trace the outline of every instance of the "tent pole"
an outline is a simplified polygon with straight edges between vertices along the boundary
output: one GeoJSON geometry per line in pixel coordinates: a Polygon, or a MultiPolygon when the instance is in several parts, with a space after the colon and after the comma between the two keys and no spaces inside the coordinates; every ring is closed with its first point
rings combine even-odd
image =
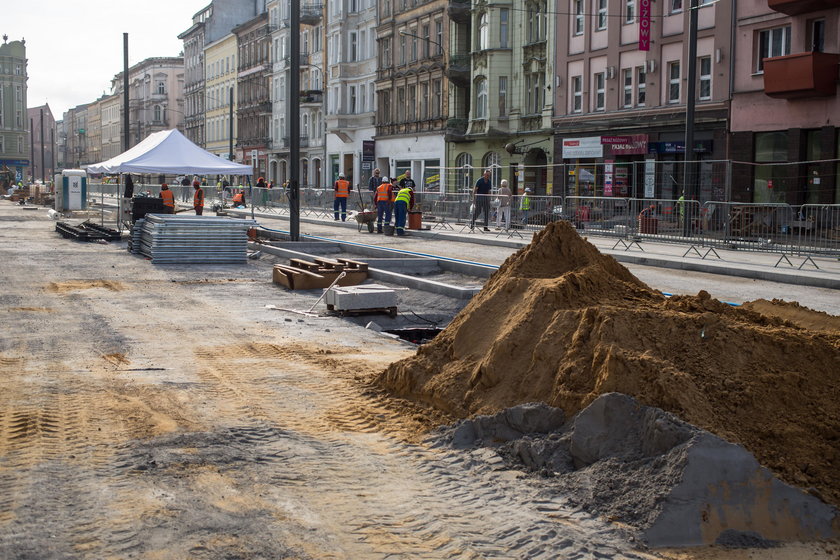
{"type": "Polygon", "coordinates": [[[254,217],[254,202],[253,191],[252,176],[248,174],[248,181],[250,201],[251,214],[251,218],[253,221],[254,217]]]}

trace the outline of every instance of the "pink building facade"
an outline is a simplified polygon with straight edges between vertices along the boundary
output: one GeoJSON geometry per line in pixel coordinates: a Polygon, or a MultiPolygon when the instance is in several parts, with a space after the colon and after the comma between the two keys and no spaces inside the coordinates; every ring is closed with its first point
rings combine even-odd
{"type": "Polygon", "coordinates": [[[836,0],[741,0],[737,5],[737,24],[735,30],[735,57],[730,129],[731,133],[729,158],[750,164],[733,164],[732,195],[734,200],[744,202],[782,202],[795,205],[840,203],[840,147],[838,123],[840,119],[840,98],[837,93],[838,57],[840,50],[840,9],[836,0]]]}
{"type": "MultiPolygon", "coordinates": [[[[555,148],[554,161],[576,168],[563,176],[566,194],[670,198],[678,198],[683,190],[688,73],[689,0],[644,1],[634,0],[561,0],[556,3],[556,74],[553,86],[555,148]],[[650,9],[650,44],[640,41],[644,9],[650,9]],[[655,170],[654,182],[651,186],[651,169],[655,170]]],[[[701,160],[697,190],[701,200],[722,200],[726,197],[724,164],[728,149],[728,126],[731,76],[733,15],[731,2],[702,2],[698,14],[695,133],[694,160],[701,160]]]]}

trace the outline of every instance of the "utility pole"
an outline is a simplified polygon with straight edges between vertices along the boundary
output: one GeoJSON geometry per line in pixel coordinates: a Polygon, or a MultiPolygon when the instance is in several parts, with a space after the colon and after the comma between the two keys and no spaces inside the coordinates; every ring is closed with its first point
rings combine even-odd
{"type": "Polygon", "coordinates": [[[44,153],[45,149],[44,126],[44,112],[42,107],[40,110],[40,149],[41,167],[42,183],[46,185],[46,180],[45,155],[44,153]]]}
{"type": "Polygon", "coordinates": [[[231,161],[235,160],[233,151],[234,127],[234,113],[233,109],[234,105],[234,90],[232,86],[229,89],[229,160],[231,161]]]}
{"type": "Polygon", "coordinates": [[[291,3],[290,26],[290,67],[288,105],[289,138],[290,142],[289,183],[290,219],[290,236],[292,241],[300,241],[300,207],[299,202],[300,186],[299,182],[300,172],[300,35],[300,2],[295,1],[291,3]]]}
{"type": "Polygon", "coordinates": [[[689,199],[699,200],[699,193],[697,188],[695,171],[694,136],[696,93],[696,68],[698,24],[698,14],[699,4],[698,0],[691,0],[690,5],[689,22],[688,53],[687,84],[685,139],[685,151],[684,155],[685,167],[685,192],[689,199]]]}
{"type": "Polygon", "coordinates": [[[30,168],[30,176],[32,181],[36,180],[35,179],[35,175],[36,171],[35,167],[34,144],[35,146],[34,131],[34,119],[30,118],[30,168]]]}
{"type": "Polygon", "coordinates": [[[50,134],[51,148],[50,152],[51,156],[50,160],[51,162],[51,178],[54,178],[55,174],[55,157],[56,147],[54,137],[55,129],[50,127],[50,134]]]}
{"type": "Polygon", "coordinates": [[[130,147],[130,135],[129,112],[129,77],[128,73],[129,69],[128,62],[128,33],[123,33],[123,48],[124,46],[123,60],[124,64],[123,79],[123,151],[127,151],[130,147]]]}

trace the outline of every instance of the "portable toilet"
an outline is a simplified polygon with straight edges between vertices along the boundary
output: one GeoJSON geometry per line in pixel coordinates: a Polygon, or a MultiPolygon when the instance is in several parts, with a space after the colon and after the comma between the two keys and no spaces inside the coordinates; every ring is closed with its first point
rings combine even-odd
{"type": "Polygon", "coordinates": [[[82,210],[87,208],[87,176],[86,171],[77,169],[64,169],[60,175],[56,175],[55,190],[55,210],[59,211],[76,210],[82,210]]]}

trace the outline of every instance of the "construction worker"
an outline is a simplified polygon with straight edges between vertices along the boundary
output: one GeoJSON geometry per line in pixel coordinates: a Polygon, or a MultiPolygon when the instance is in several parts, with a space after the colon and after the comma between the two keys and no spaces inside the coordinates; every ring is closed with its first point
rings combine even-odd
{"type": "Polygon", "coordinates": [[[194,194],[193,205],[197,216],[203,214],[204,200],[205,202],[204,192],[198,180],[193,180],[194,194]]]}
{"type": "Polygon", "coordinates": [[[390,182],[388,176],[383,176],[379,184],[376,188],[374,198],[377,211],[377,233],[383,233],[383,217],[385,224],[390,224],[392,206],[393,186],[390,182]]]}
{"type": "Polygon", "coordinates": [[[411,187],[406,186],[400,189],[396,196],[394,204],[395,222],[395,229],[398,236],[406,236],[405,228],[408,212],[414,206],[414,193],[411,187]]]}
{"type": "Polygon", "coordinates": [[[346,215],[347,199],[352,188],[350,182],[346,180],[344,173],[340,173],[339,178],[334,184],[335,197],[334,202],[334,221],[339,221],[339,208],[340,210],[340,218],[342,222],[346,221],[346,215]]]}
{"type": "Polygon", "coordinates": [[[169,214],[175,214],[175,204],[174,193],[169,188],[167,183],[163,183],[159,194],[159,198],[163,200],[164,209],[164,213],[169,214]]]}
{"type": "Polygon", "coordinates": [[[524,226],[527,226],[528,222],[528,217],[531,205],[531,201],[530,197],[531,189],[529,188],[525,188],[524,193],[520,201],[519,209],[523,215],[522,221],[524,226]]]}
{"type": "Polygon", "coordinates": [[[232,200],[234,207],[240,207],[246,208],[244,191],[240,190],[234,194],[232,200]]]}

